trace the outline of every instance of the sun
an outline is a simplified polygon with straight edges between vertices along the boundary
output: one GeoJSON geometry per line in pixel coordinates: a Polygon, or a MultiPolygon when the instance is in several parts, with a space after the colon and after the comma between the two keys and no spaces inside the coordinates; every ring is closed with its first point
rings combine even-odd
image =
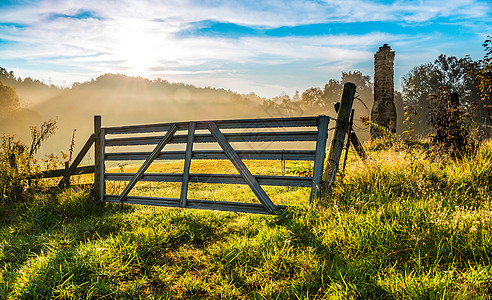
{"type": "Polygon", "coordinates": [[[117,60],[118,68],[127,75],[134,76],[140,76],[145,77],[151,74],[153,69],[158,65],[160,53],[159,50],[159,38],[152,34],[152,28],[149,28],[149,25],[139,20],[130,21],[126,20],[122,27],[117,30],[114,35],[116,46],[115,53],[117,60]]]}

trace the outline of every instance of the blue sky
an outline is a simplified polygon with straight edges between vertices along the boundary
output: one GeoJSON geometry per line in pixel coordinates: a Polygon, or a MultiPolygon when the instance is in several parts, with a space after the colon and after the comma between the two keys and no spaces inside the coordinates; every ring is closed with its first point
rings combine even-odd
{"type": "Polygon", "coordinates": [[[396,89],[400,89],[401,77],[414,66],[433,61],[440,53],[462,57],[469,54],[474,60],[483,57],[482,43],[492,32],[492,2],[467,0],[429,1],[393,1],[329,0],[305,1],[189,0],[89,0],[81,1],[59,0],[0,0],[0,66],[14,71],[17,76],[34,78],[60,85],[86,81],[105,73],[117,73],[154,79],[159,77],[172,82],[181,82],[204,86],[222,87],[243,93],[255,92],[261,96],[270,97],[286,93],[292,96],[296,90],[302,91],[311,86],[322,86],[331,78],[339,79],[342,71],[359,70],[373,77],[373,53],[383,44],[388,43],[396,53],[395,68],[396,89]]]}

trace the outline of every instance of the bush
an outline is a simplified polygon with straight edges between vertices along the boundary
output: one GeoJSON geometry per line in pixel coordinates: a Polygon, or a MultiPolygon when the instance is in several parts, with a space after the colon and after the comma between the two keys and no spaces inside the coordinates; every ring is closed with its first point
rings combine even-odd
{"type": "MultiPolygon", "coordinates": [[[[33,156],[39,148],[42,142],[54,133],[56,126],[56,121],[52,119],[42,123],[39,129],[36,127],[31,127],[31,134],[32,138],[31,147],[26,146],[23,142],[14,138],[14,136],[2,136],[1,140],[0,157],[0,202],[11,203],[24,200],[25,192],[32,182],[37,183],[31,180],[34,175],[40,173],[40,165],[33,156]]],[[[54,161],[54,156],[49,156],[47,164],[54,161]]]]}
{"type": "Polygon", "coordinates": [[[464,117],[459,107],[458,99],[453,100],[446,88],[443,86],[438,88],[437,92],[428,96],[430,110],[427,116],[427,122],[436,132],[430,138],[433,145],[440,150],[444,150],[452,157],[462,157],[467,154],[472,153],[476,147],[475,142],[472,138],[470,132],[470,128],[471,122],[466,122],[464,117]]]}
{"type": "Polygon", "coordinates": [[[3,136],[1,140],[0,157],[0,188],[1,192],[0,197],[0,201],[9,203],[22,200],[24,192],[28,185],[29,179],[34,174],[39,171],[39,166],[30,154],[29,155],[27,146],[21,141],[16,139],[12,136],[3,136]]]}

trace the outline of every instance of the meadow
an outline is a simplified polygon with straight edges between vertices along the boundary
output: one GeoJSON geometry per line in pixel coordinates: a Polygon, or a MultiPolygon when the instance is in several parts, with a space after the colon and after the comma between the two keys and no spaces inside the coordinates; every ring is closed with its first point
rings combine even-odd
{"type": "MultiPolygon", "coordinates": [[[[388,141],[378,141],[366,145],[370,159],[365,163],[350,152],[347,168],[336,184],[333,194],[322,199],[314,206],[308,205],[309,189],[270,187],[265,189],[275,203],[293,206],[274,215],[265,215],[96,203],[88,196],[89,191],[77,187],[54,193],[34,193],[27,200],[0,205],[0,299],[173,299],[180,298],[203,299],[451,299],[458,298],[489,299],[492,289],[492,142],[483,143],[475,154],[459,159],[452,159],[441,153],[437,154],[422,147],[403,148],[388,141]]],[[[193,197],[199,198],[244,201],[255,200],[248,188],[231,185],[202,185],[190,186],[193,197]]],[[[250,162],[251,170],[273,175],[282,175],[283,169],[279,162],[250,162]]],[[[137,189],[140,194],[169,196],[179,192],[179,186],[169,185],[158,190],[142,183],[137,189]]],[[[230,166],[207,161],[191,165],[205,173],[232,170],[230,166]]],[[[182,162],[158,164],[152,167],[167,172],[182,169],[182,162]]],[[[130,172],[137,166],[121,166],[114,171],[130,172]]],[[[116,193],[123,187],[115,183],[107,187],[116,193]]],[[[286,170],[300,169],[298,165],[288,161],[286,170]]]]}

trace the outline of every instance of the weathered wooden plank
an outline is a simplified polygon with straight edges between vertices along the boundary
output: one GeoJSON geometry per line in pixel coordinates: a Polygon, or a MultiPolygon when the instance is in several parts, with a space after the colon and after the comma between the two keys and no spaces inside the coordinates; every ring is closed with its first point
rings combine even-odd
{"type": "Polygon", "coordinates": [[[182,183],[180,198],[180,207],[186,207],[188,187],[189,177],[189,172],[191,164],[192,154],[193,150],[193,146],[196,123],[192,122],[189,125],[188,134],[188,138],[187,142],[186,149],[185,159],[183,172],[182,183]]]}
{"type": "MultiPolygon", "coordinates": [[[[317,135],[317,131],[294,131],[292,132],[259,132],[237,133],[225,133],[224,135],[229,142],[265,142],[269,141],[276,142],[311,141],[316,141],[317,135]]],[[[163,137],[161,136],[150,136],[148,137],[113,138],[109,139],[106,139],[106,146],[124,146],[147,145],[153,145],[158,143],[163,137]]],[[[197,134],[196,133],[194,143],[214,143],[216,142],[214,138],[211,134],[197,134]]],[[[187,143],[187,135],[175,135],[169,142],[169,144],[187,143]]]]}
{"type": "Polygon", "coordinates": [[[353,130],[352,131],[353,120],[355,112],[354,108],[353,110],[352,108],[350,116],[349,125],[347,132],[347,140],[345,148],[344,159],[343,161],[342,172],[344,172],[346,165],[347,162],[349,149],[351,141],[350,139],[350,135],[353,130]]]}
{"type": "Polygon", "coordinates": [[[99,182],[100,180],[99,189],[99,194],[103,197],[105,193],[106,189],[106,186],[104,178],[105,172],[105,129],[101,127],[100,134],[100,140],[99,157],[101,157],[101,166],[99,170],[100,174],[99,175],[99,182]]]}
{"type": "MultiPolygon", "coordinates": [[[[175,207],[179,207],[179,198],[163,198],[153,197],[131,196],[127,196],[124,203],[132,204],[149,205],[160,206],[175,207]]],[[[119,198],[121,197],[118,195],[111,195],[107,194],[104,196],[105,202],[120,203],[119,198]]]]}
{"type": "MultiPolygon", "coordinates": [[[[236,150],[236,152],[242,160],[291,160],[314,161],[316,152],[313,150],[266,150],[262,151],[256,150],[236,150]]],[[[144,160],[149,156],[151,152],[122,152],[118,153],[106,153],[106,160],[111,161],[144,160]]],[[[193,159],[206,160],[204,159],[219,160],[223,160],[228,159],[224,152],[219,150],[193,150],[193,159]]],[[[162,151],[156,158],[156,160],[176,160],[185,159],[185,151],[162,151]]]]}
{"type": "Polygon", "coordinates": [[[275,206],[268,196],[264,191],[248,169],[244,164],[232,147],[229,143],[227,139],[213,122],[210,122],[208,126],[210,131],[219,144],[238,171],[248,184],[256,196],[265,207],[267,211],[271,213],[275,210],[275,206]]]}
{"type": "MultiPolygon", "coordinates": [[[[317,117],[294,117],[292,118],[280,118],[258,119],[247,119],[223,120],[213,121],[221,129],[252,128],[269,128],[292,127],[315,127],[317,124],[317,117]]],[[[169,123],[153,124],[135,125],[115,127],[106,127],[106,134],[124,134],[137,133],[160,132],[166,132],[174,125],[178,127],[178,130],[187,130],[190,122],[180,122],[176,123],[169,123]]],[[[207,129],[208,124],[212,121],[199,121],[198,120],[196,130],[200,130],[207,129]]]]}
{"type": "Polygon", "coordinates": [[[326,165],[322,179],[322,191],[329,194],[330,193],[337,174],[340,159],[344,144],[345,136],[349,126],[349,120],[356,89],[356,85],[352,83],[345,83],[341,101],[340,109],[338,113],[336,126],[326,165]]]}
{"type": "MultiPolygon", "coordinates": [[[[288,176],[256,175],[253,175],[260,185],[279,186],[306,187],[312,187],[312,177],[288,176]]],[[[189,182],[193,183],[230,184],[248,184],[241,175],[231,174],[195,174],[191,173],[189,176],[189,182]]],[[[140,181],[145,182],[182,182],[182,174],[164,173],[146,173],[141,177],[140,181]]],[[[135,173],[105,173],[105,179],[109,181],[130,181],[133,177],[135,173]]]]}
{"type": "Polygon", "coordinates": [[[320,116],[319,120],[318,129],[318,135],[316,145],[316,157],[314,162],[313,173],[312,190],[311,188],[310,203],[316,201],[320,198],[321,186],[323,171],[323,167],[325,156],[326,147],[326,143],[328,136],[328,132],[329,118],[325,116],[320,116]]]}
{"type": "Polygon", "coordinates": [[[367,155],[362,145],[355,132],[353,130],[350,134],[350,139],[352,144],[356,150],[356,152],[363,161],[364,161],[367,159],[367,155]]]}
{"type": "MultiPolygon", "coordinates": [[[[55,170],[43,171],[42,172],[31,177],[30,176],[31,179],[42,178],[47,178],[60,177],[64,176],[67,171],[67,169],[59,169],[55,170]]],[[[94,173],[94,166],[84,166],[82,167],[78,167],[73,171],[72,175],[77,175],[94,173]]]]}
{"type": "Polygon", "coordinates": [[[67,184],[70,180],[70,176],[74,173],[77,167],[90,149],[96,138],[96,134],[91,134],[91,135],[83,147],[74,160],[72,164],[64,175],[64,176],[60,181],[57,187],[61,187],[67,185],[67,184]]]}
{"type": "MultiPolygon", "coordinates": [[[[187,208],[211,210],[229,211],[233,212],[252,213],[267,214],[269,213],[262,204],[256,203],[229,202],[223,201],[201,200],[193,200],[189,199],[187,202],[187,208]]],[[[157,206],[174,207],[179,207],[179,199],[175,198],[139,197],[141,196],[127,196],[125,203],[132,204],[157,206]]],[[[105,201],[108,202],[119,203],[117,195],[105,195],[105,201]]],[[[286,208],[283,206],[277,206],[277,209],[281,209],[286,208]]]]}
{"type": "Polygon", "coordinates": [[[119,200],[121,202],[125,200],[130,191],[140,179],[144,173],[157,156],[164,147],[171,139],[177,130],[177,126],[172,126],[166,134],[157,145],[151,154],[146,160],[135,174],[124,190],[121,194],[119,200]]]}
{"type": "MultiPolygon", "coordinates": [[[[367,156],[361,142],[356,134],[353,130],[351,130],[350,135],[350,140],[353,146],[356,150],[356,152],[359,156],[364,162],[367,158],[367,156]]],[[[338,112],[340,106],[340,102],[338,102],[334,105],[335,107],[335,111],[338,112]]]]}
{"type": "MultiPolygon", "coordinates": [[[[232,202],[228,202],[205,200],[189,200],[187,208],[199,209],[214,210],[246,213],[265,214],[273,213],[268,211],[267,211],[263,205],[258,203],[246,203],[232,202]]],[[[284,207],[276,207],[276,209],[281,209],[284,207]]]]}
{"type": "Polygon", "coordinates": [[[102,133],[101,126],[101,116],[94,116],[94,124],[95,144],[94,151],[95,163],[94,168],[94,196],[96,201],[102,201],[105,193],[101,193],[102,189],[101,184],[103,184],[104,180],[101,176],[104,172],[104,148],[102,143],[104,143],[104,138],[101,133],[102,133]]]}

